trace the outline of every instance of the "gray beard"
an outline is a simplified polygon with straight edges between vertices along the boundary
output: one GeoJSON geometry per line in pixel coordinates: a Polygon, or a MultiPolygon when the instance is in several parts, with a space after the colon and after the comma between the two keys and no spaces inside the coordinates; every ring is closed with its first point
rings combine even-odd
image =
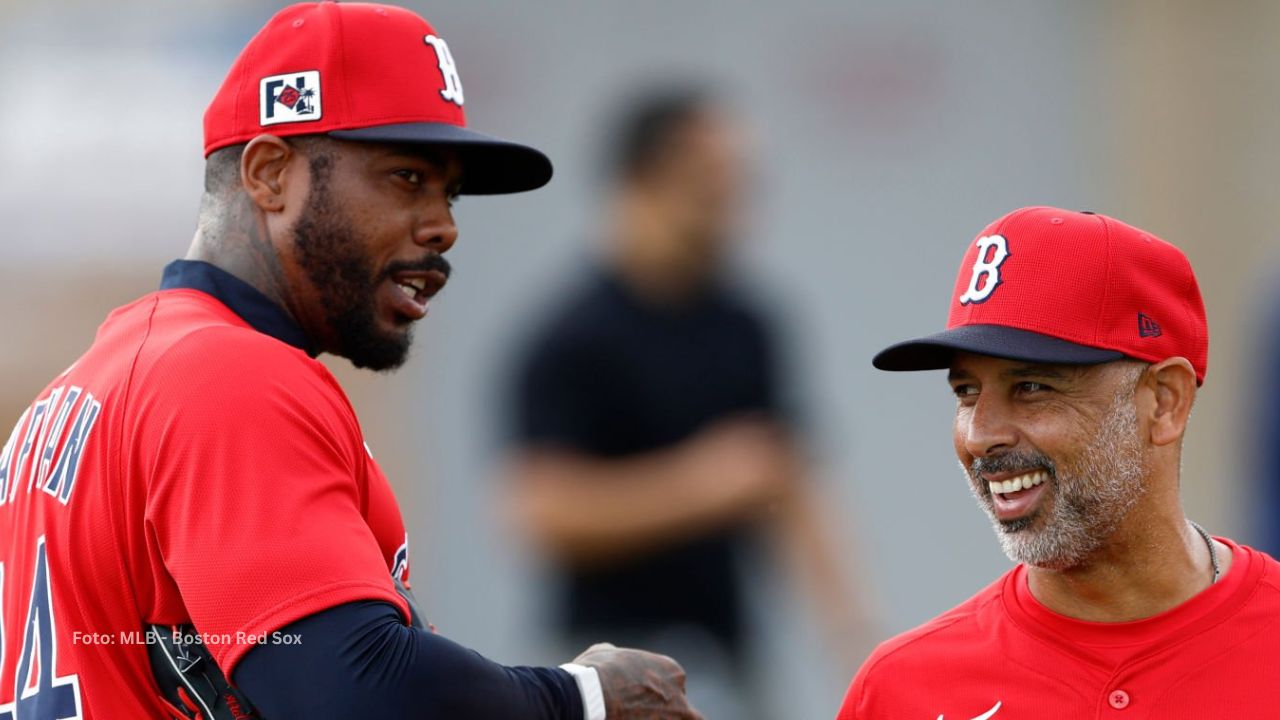
{"type": "Polygon", "coordinates": [[[1031,515],[1008,522],[997,520],[988,485],[961,463],[961,469],[969,480],[970,490],[991,521],[1003,551],[1012,561],[1048,569],[1063,570],[1079,566],[1107,542],[1123,520],[1145,493],[1143,451],[1137,432],[1137,415],[1131,392],[1118,394],[1101,422],[1092,442],[1075,457],[1057,464],[1041,455],[1035,465],[1046,467],[1049,477],[1039,508],[1031,515]]]}

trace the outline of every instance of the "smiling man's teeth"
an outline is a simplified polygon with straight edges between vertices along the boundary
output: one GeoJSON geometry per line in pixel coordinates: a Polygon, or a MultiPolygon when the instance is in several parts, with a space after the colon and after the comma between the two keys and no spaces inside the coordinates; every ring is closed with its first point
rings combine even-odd
{"type": "Polygon", "coordinates": [[[1047,473],[1044,471],[1037,471],[999,482],[989,482],[989,488],[992,494],[1006,494],[1030,488],[1040,484],[1047,480],[1047,473]]]}
{"type": "Polygon", "coordinates": [[[403,291],[411,297],[420,292],[426,290],[427,282],[425,278],[412,277],[396,281],[403,291]]]}

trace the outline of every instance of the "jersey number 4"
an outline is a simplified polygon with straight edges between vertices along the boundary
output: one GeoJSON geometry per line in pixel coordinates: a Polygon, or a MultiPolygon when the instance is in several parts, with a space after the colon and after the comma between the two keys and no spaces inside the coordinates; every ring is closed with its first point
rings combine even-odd
{"type": "MultiPolygon", "coordinates": [[[[50,587],[45,540],[42,535],[37,542],[35,568],[30,599],[26,609],[26,619],[22,633],[19,659],[15,679],[13,702],[0,706],[0,720],[77,720],[82,717],[79,681],[75,674],[60,678],[56,674],[57,652],[56,626],[50,587]]],[[[0,608],[0,669],[4,666],[11,642],[18,639],[5,636],[5,618],[8,608],[0,608]]],[[[0,562],[0,597],[5,579],[4,566],[0,562]]]]}

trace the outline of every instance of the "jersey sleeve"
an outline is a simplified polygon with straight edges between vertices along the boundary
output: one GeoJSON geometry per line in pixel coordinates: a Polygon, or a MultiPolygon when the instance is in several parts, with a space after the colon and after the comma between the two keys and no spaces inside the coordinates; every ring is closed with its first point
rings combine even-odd
{"type": "Polygon", "coordinates": [[[179,602],[228,678],[238,660],[268,634],[295,620],[337,605],[358,600],[383,600],[407,615],[405,604],[394,589],[388,566],[362,511],[368,501],[364,445],[354,414],[332,375],[304,354],[264,336],[231,327],[200,331],[199,336],[175,345],[139,379],[134,447],[145,488],[147,552],[156,582],[157,608],[179,602]]]}
{"type": "Polygon", "coordinates": [[[298,717],[316,720],[365,717],[434,720],[440,718],[464,718],[468,720],[583,720],[584,702],[575,680],[563,669],[544,667],[509,667],[498,664],[437,634],[397,623],[395,610],[383,603],[363,602],[338,606],[286,626],[280,632],[306,641],[264,645],[249,652],[237,668],[235,680],[263,717],[298,717]]]}

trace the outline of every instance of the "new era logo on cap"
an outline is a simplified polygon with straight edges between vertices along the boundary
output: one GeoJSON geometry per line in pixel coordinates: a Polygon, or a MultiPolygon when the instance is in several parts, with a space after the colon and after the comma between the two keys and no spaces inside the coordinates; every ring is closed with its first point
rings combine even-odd
{"type": "Polygon", "coordinates": [[[260,82],[260,124],[266,126],[275,124],[313,121],[321,119],[321,84],[319,71],[311,71],[274,75],[262,78],[260,82]]]}
{"type": "Polygon", "coordinates": [[[1145,338],[1152,338],[1161,336],[1162,332],[1159,324],[1152,318],[1142,313],[1137,314],[1139,336],[1145,338]]]}

